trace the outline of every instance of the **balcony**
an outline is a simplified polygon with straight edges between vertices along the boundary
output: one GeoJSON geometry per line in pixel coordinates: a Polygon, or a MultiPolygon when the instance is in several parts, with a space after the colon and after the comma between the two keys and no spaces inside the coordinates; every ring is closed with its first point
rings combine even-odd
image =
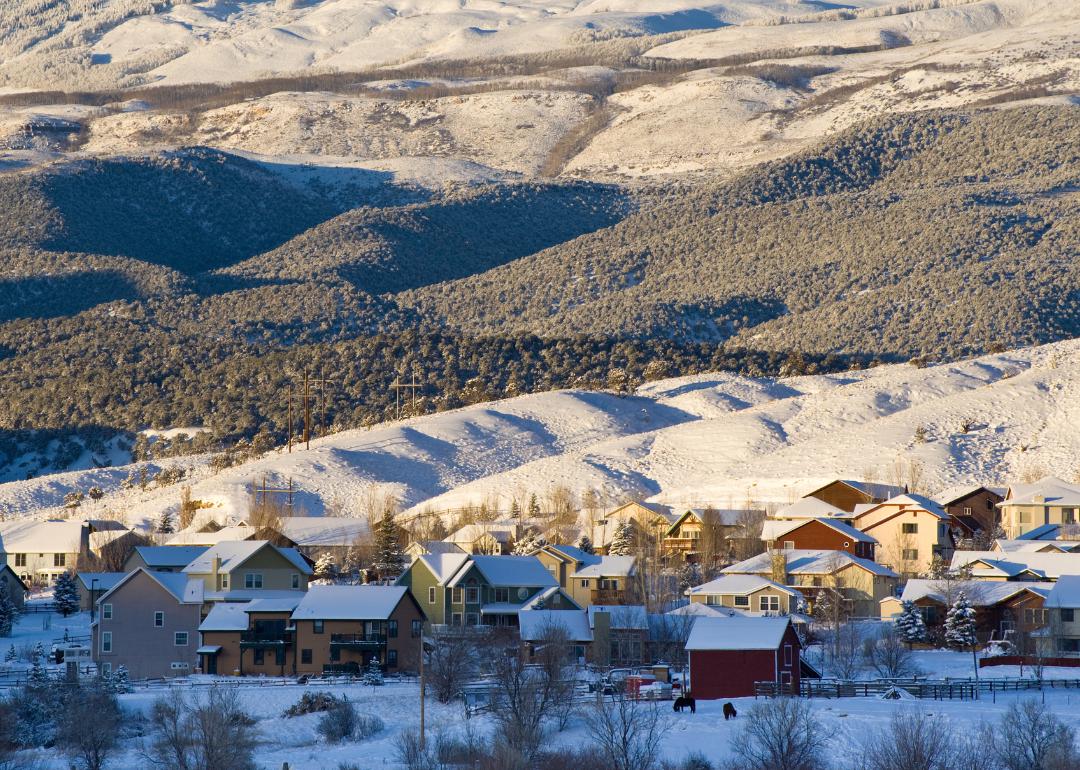
{"type": "Polygon", "coordinates": [[[240,643],[241,649],[272,649],[293,645],[293,633],[289,631],[276,632],[254,631],[241,631],[240,643]]]}
{"type": "Polygon", "coordinates": [[[591,598],[590,603],[593,605],[621,605],[627,602],[627,593],[621,589],[595,589],[591,591],[591,598]]]}
{"type": "Polygon", "coordinates": [[[330,644],[332,648],[334,647],[348,649],[375,649],[380,648],[386,645],[387,637],[381,634],[331,634],[330,644]]]}

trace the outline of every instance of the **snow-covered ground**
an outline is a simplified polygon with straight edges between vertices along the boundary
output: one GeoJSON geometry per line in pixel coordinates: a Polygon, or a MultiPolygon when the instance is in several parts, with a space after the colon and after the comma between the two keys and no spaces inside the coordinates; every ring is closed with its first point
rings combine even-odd
{"type": "MultiPolygon", "coordinates": [[[[829,479],[850,477],[892,481],[898,464],[921,463],[920,487],[929,493],[960,482],[999,483],[1050,474],[1073,479],[1080,450],[1080,342],[1075,340],[924,368],[903,364],[830,375],[758,380],[722,372],[647,383],[630,397],[606,392],[564,391],[535,394],[345,432],[313,441],[310,450],[278,451],[212,475],[205,455],[168,460],[188,468],[193,497],[223,516],[246,514],[249,484],[265,475],[271,484],[294,482],[298,505],[313,516],[330,511],[358,516],[366,503],[389,493],[416,513],[424,507],[442,511],[483,503],[507,509],[511,503],[564,486],[579,494],[593,488],[611,505],[636,496],[674,504],[740,507],[746,502],[784,505],[829,479]]],[[[0,510],[6,517],[55,515],[67,492],[96,485],[107,493],[102,500],[85,502],[80,514],[123,512],[130,524],[157,520],[162,510],[177,508],[181,486],[120,490],[130,466],[68,473],[0,485],[0,510]]]]}

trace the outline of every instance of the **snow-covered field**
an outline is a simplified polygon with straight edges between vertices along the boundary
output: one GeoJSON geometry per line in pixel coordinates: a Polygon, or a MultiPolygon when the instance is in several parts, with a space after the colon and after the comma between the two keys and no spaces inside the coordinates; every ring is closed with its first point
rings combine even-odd
{"type": "MultiPolygon", "coordinates": [[[[611,505],[636,496],[668,503],[740,507],[746,502],[783,505],[833,477],[893,480],[897,463],[921,463],[920,487],[930,492],[961,482],[997,483],[1049,474],[1074,478],[1080,453],[1080,340],[921,368],[906,363],[832,375],[753,379],[725,373],[676,378],[643,385],[632,397],[605,392],[567,391],[533,394],[336,434],[312,442],[311,450],[277,451],[213,475],[203,455],[167,461],[190,468],[191,495],[224,516],[245,514],[250,483],[265,476],[271,484],[295,483],[298,505],[313,516],[329,512],[358,515],[366,502],[390,494],[415,513],[421,509],[448,510],[485,502],[508,510],[511,503],[564,486],[579,494],[594,489],[611,505]]],[[[161,511],[178,507],[181,486],[120,490],[130,466],[60,474],[0,485],[0,510],[6,517],[55,515],[67,492],[96,485],[107,493],[100,501],[85,501],[79,514],[122,513],[131,524],[158,519],[161,511]]]]}

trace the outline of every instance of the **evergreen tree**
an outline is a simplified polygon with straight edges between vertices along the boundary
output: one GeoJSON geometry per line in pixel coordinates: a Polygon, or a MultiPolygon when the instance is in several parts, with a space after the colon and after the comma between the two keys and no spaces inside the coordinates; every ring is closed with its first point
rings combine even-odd
{"type": "Polygon", "coordinates": [[[818,620],[825,621],[831,620],[833,611],[832,601],[828,593],[823,589],[818,591],[814,599],[813,614],[818,620]]]}
{"type": "Polygon", "coordinates": [[[948,646],[959,650],[972,649],[977,645],[975,610],[968,601],[965,593],[960,591],[948,613],[945,622],[945,640],[948,646]]]}
{"type": "Polygon", "coordinates": [[[159,519],[156,530],[160,534],[170,534],[174,532],[172,517],[168,510],[164,510],[159,519]]]}
{"type": "Polygon", "coordinates": [[[523,537],[516,541],[511,551],[513,555],[529,555],[539,547],[537,544],[537,538],[533,532],[529,531],[523,537]]]}
{"type": "Polygon", "coordinates": [[[313,569],[315,580],[325,584],[333,582],[337,575],[337,570],[330,552],[323,552],[316,561],[313,569]]]}
{"type": "Polygon", "coordinates": [[[7,651],[4,658],[5,662],[10,663],[16,661],[18,656],[17,652],[15,648],[14,644],[12,644],[7,651]]]}
{"type": "Polygon", "coordinates": [[[372,567],[382,581],[399,576],[404,569],[406,559],[401,547],[392,506],[387,505],[384,509],[382,517],[376,526],[375,541],[375,560],[372,567]]]}
{"type": "Polygon", "coordinates": [[[910,645],[916,643],[925,642],[927,638],[927,630],[921,613],[916,605],[912,601],[906,600],[902,602],[902,613],[896,621],[896,628],[901,639],[910,645]]]}
{"type": "Polygon", "coordinates": [[[608,554],[613,555],[627,556],[633,554],[634,550],[634,542],[633,531],[629,523],[623,521],[617,527],[614,533],[613,538],[608,548],[608,554]]]}
{"type": "Polygon", "coordinates": [[[577,545],[578,549],[587,554],[594,554],[595,549],[588,535],[583,533],[579,539],[577,545]]]}
{"type": "Polygon", "coordinates": [[[537,520],[540,516],[541,511],[539,503],[535,493],[532,493],[530,497],[527,509],[528,516],[531,521],[537,520]]]}
{"type": "Polygon", "coordinates": [[[369,662],[362,677],[362,683],[373,686],[380,686],[384,684],[384,680],[381,666],[377,658],[373,657],[369,662]]]}
{"type": "MultiPolygon", "coordinates": [[[[28,676],[27,687],[49,687],[49,679],[48,672],[44,665],[43,658],[45,656],[35,654],[28,676]]],[[[35,646],[34,653],[38,652],[39,646],[35,646]]]]}
{"type": "Polygon", "coordinates": [[[686,591],[695,586],[699,585],[703,583],[700,568],[696,563],[687,562],[679,571],[679,581],[680,593],[685,594],[686,591]]]}
{"type": "Polygon", "coordinates": [[[130,684],[129,675],[126,666],[120,665],[110,674],[106,674],[101,677],[103,690],[114,695],[134,692],[130,684]]]}
{"type": "Polygon", "coordinates": [[[18,612],[17,608],[9,595],[6,585],[0,583],[0,637],[10,637],[18,612]]]}
{"type": "Polygon", "coordinates": [[[66,572],[58,576],[54,589],[54,600],[57,610],[64,618],[79,611],[80,599],[76,579],[72,573],[66,572]]]}

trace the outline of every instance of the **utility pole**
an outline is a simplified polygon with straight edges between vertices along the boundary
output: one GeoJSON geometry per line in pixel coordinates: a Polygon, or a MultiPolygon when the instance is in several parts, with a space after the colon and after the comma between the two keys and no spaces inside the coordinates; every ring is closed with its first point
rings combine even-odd
{"type": "Polygon", "coordinates": [[[395,390],[395,419],[400,419],[401,413],[401,389],[407,389],[411,391],[410,396],[411,401],[415,404],[416,392],[422,385],[417,381],[415,368],[413,368],[411,375],[411,379],[409,383],[402,383],[399,376],[396,378],[390,387],[395,390]]]}
{"type": "Polygon", "coordinates": [[[420,749],[422,753],[425,749],[425,683],[424,660],[424,651],[423,630],[421,626],[420,643],[419,678],[420,692],[419,727],[419,733],[420,749]]]}
{"type": "Polygon", "coordinates": [[[293,435],[293,402],[294,396],[293,387],[290,383],[288,399],[288,415],[287,419],[288,425],[288,452],[292,453],[293,435]]]}
{"type": "Polygon", "coordinates": [[[293,407],[295,401],[303,416],[303,431],[301,440],[305,445],[305,449],[310,449],[310,440],[314,426],[312,412],[312,407],[317,395],[318,399],[317,407],[320,411],[318,417],[320,428],[320,436],[326,435],[326,410],[327,406],[326,389],[329,385],[334,384],[334,380],[322,377],[316,378],[311,377],[310,372],[305,369],[302,390],[296,394],[293,384],[289,386],[288,403],[288,452],[292,452],[294,433],[294,416],[293,407]],[[312,392],[313,386],[318,388],[318,395],[312,392]]]}

